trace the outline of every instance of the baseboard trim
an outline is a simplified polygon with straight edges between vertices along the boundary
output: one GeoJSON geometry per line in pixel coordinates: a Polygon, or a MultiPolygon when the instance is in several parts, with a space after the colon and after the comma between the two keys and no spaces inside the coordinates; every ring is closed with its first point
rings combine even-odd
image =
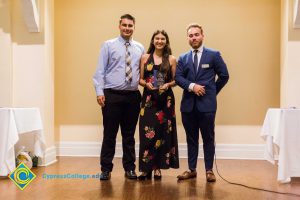
{"type": "MultiPolygon", "coordinates": [[[[264,160],[264,144],[216,144],[216,155],[218,159],[236,159],[257,160],[264,160]]],[[[64,156],[85,157],[99,157],[101,147],[101,143],[97,142],[82,142],[67,141],[63,142],[56,143],[57,152],[57,156],[64,156]]],[[[187,158],[187,147],[186,143],[180,143],[178,147],[179,147],[179,158],[187,158]]],[[[122,157],[122,144],[117,142],[116,147],[115,157],[122,157]]],[[[203,158],[203,147],[204,146],[200,145],[199,150],[199,158],[203,158]]],[[[139,144],[136,144],[136,155],[138,155],[139,149],[139,144]]]]}
{"type": "Polygon", "coordinates": [[[56,155],[57,157],[57,148],[56,146],[52,146],[48,148],[45,151],[44,157],[40,160],[38,165],[41,166],[47,166],[52,164],[56,162],[57,162],[56,155]]]}

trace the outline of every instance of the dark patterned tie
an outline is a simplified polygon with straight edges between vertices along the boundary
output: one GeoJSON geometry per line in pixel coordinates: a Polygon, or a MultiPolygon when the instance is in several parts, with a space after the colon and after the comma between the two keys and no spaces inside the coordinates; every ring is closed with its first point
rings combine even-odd
{"type": "Polygon", "coordinates": [[[194,50],[194,62],[193,63],[196,74],[197,73],[198,65],[198,55],[197,57],[198,50],[194,50]]]}
{"type": "Polygon", "coordinates": [[[125,43],[126,48],[125,59],[126,68],[125,69],[126,76],[125,78],[126,82],[130,83],[132,80],[132,73],[131,60],[130,53],[128,49],[130,45],[130,43],[128,42],[125,43]]]}

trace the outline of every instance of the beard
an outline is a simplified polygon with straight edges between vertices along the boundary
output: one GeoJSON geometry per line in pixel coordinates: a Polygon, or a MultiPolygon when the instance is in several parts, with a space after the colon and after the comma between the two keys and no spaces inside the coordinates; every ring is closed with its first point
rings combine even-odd
{"type": "Polygon", "coordinates": [[[202,41],[192,41],[191,43],[190,41],[190,46],[194,49],[195,49],[199,48],[202,44],[202,41]]]}

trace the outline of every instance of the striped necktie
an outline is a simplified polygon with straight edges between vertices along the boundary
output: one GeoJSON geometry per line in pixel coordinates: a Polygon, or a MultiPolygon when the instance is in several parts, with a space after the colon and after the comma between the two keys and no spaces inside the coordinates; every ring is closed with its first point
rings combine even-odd
{"type": "Polygon", "coordinates": [[[130,83],[132,80],[132,73],[131,60],[130,53],[128,49],[130,45],[130,43],[128,42],[126,42],[125,45],[126,46],[125,61],[126,66],[125,71],[126,75],[125,79],[127,83],[130,83]]]}

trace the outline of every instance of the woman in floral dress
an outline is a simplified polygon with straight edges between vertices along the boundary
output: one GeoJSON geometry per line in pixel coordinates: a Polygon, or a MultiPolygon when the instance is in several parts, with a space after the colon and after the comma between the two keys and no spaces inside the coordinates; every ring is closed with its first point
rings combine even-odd
{"type": "Polygon", "coordinates": [[[163,30],[159,30],[153,33],[147,54],[143,55],[141,59],[140,78],[140,83],[144,88],[141,107],[139,123],[140,142],[139,163],[139,171],[143,173],[138,177],[140,180],[151,179],[152,171],[154,171],[154,179],[161,179],[161,173],[160,169],[179,168],[178,149],[175,110],[175,101],[172,89],[175,85],[174,79],[176,67],[176,58],[171,55],[171,51],[168,34],[163,30]]]}

